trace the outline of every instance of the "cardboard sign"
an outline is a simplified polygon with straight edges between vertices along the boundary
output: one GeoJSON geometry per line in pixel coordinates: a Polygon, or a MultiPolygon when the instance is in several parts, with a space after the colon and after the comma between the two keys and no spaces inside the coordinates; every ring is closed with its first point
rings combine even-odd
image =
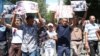
{"type": "Polygon", "coordinates": [[[57,10],[56,11],[55,18],[73,18],[73,7],[72,9],[71,5],[61,5],[63,6],[58,6],[57,10]]]}
{"type": "Polygon", "coordinates": [[[16,3],[19,14],[24,13],[37,13],[38,11],[37,12],[38,8],[38,3],[30,1],[19,1],[16,3]]]}
{"type": "Polygon", "coordinates": [[[81,1],[71,1],[71,5],[72,5],[74,11],[86,11],[87,7],[86,2],[85,0],[84,1],[80,0],[81,1]]]}
{"type": "Polygon", "coordinates": [[[13,12],[15,7],[17,6],[15,5],[4,5],[4,8],[3,13],[12,14],[12,12],[13,12]]]}

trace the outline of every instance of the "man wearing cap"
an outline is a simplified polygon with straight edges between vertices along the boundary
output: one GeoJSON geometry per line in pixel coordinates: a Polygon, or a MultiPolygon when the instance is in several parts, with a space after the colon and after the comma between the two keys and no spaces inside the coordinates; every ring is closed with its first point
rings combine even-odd
{"type": "Polygon", "coordinates": [[[46,31],[48,36],[46,41],[45,42],[44,49],[45,47],[45,56],[54,56],[55,52],[56,42],[57,38],[57,34],[54,28],[54,25],[52,23],[48,23],[47,28],[48,26],[48,30],[46,31]]]}
{"type": "Polygon", "coordinates": [[[71,33],[71,29],[69,25],[68,24],[68,19],[64,18],[62,18],[61,22],[57,27],[58,40],[57,43],[57,50],[58,56],[64,56],[63,54],[65,53],[65,56],[71,56],[70,55],[70,40],[71,36],[70,38],[71,33]]]}

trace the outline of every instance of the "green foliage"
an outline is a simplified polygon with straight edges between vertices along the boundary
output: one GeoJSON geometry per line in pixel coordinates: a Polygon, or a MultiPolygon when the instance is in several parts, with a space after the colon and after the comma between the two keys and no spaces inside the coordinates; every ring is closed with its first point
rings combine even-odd
{"type": "Polygon", "coordinates": [[[51,12],[50,12],[46,14],[45,17],[45,18],[47,22],[51,22],[52,14],[51,12]]]}
{"type": "Polygon", "coordinates": [[[64,0],[64,4],[66,5],[70,5],[72,3],[70,1],[72,0],[64,0]]]}
{"type": "Polygon", "coordinates": [[[19,0],[9,0],[11,3],[16,4],[17,1],[21,1],[19,0]]]}

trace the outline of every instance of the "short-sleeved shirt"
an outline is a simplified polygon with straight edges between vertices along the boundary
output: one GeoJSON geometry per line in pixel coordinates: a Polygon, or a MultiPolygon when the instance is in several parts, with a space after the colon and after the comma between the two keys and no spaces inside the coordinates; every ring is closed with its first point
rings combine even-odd
{"type": "MultiPolygon", "coordinates": [[[[47,39],[49,40],[45,41],[45,47],[48,48],[55,48],[56,44],[56,43],[54,39],[47,39]]],[[[57,35],[56,31],[52,31],[52,32],[47,31],[47,35],[48,33],[49,38],[54,38],[52,37],[57,35]]]]}
{"type": "Polygon", "coordinates": [[[63,44],[67,46],[68,47],[70,47],[70,43],[71,33],[72,30],[70,26],[64,26],[60,24],[59,24],[57,28],[58,39],[57,43],[58,47],[59,45],[62,46],[63,44]]]}
{"type": "Polygon", "coordinates": [[[89,33],[88,34],[88,40],[92,40],[97,41],[98,39],[96,35],[96,32],[99,28],[98,24],[94,23],[95,24],[88,23],[90,24],[86,24],[85,27],[85,32],[89,33]]]}
{"type": "Polygon", "coordinates": [[[12,30],[12,42],[10,43],[22,43],[22,39],[23,31],[19,29],[13,27],[12,30]]]}
{"type": "Polygon", "coordinates": [[[71,41],[83,40],[82,39],[82,30],[78,27],[74,27],[71,33],[71,41]]]}
{"type": "Polygon", "coordinates": [[[38,29],[37,25],[30,26],[26,25],[24,25],[21,27],[23,31],[23,37],[21,50],[24,52],[32,52],[37,49],[37,33],[38,29]]]}

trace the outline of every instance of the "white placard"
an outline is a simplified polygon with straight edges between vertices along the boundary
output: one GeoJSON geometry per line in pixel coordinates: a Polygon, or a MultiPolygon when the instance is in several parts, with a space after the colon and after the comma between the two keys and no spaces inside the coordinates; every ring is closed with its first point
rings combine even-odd
{"type": "Polygon", "coordinates": [[[14,10],[14,7],[15,9],[16,5],[4,5],[4,8],[3,13],[11,14],[14,10]]]}
{"type": "Polygon", "coordinates": [[[82,0],[78,1],[71,1],[71,5],[72,5],[74,11],[86,11],[87,8],[86,1],[80,1],[82,0]]]}
{"type": "Polygon", "coordinates": [[[38,3],[30,1],[19,1],[15,4],[17,5],[17,9],[19,9],[19,15],[21,13],[25,13],[23,12],[28,13],[37,13],[38,11],[37,12],[38,8],[38,3]]]}
{"type": "Polygon", "coordinates": [[[55,18],[73,18],[73,9],[71,5],[61,5],[63,6],[58,6],[57,10],[56,11],[55,18]]]}

